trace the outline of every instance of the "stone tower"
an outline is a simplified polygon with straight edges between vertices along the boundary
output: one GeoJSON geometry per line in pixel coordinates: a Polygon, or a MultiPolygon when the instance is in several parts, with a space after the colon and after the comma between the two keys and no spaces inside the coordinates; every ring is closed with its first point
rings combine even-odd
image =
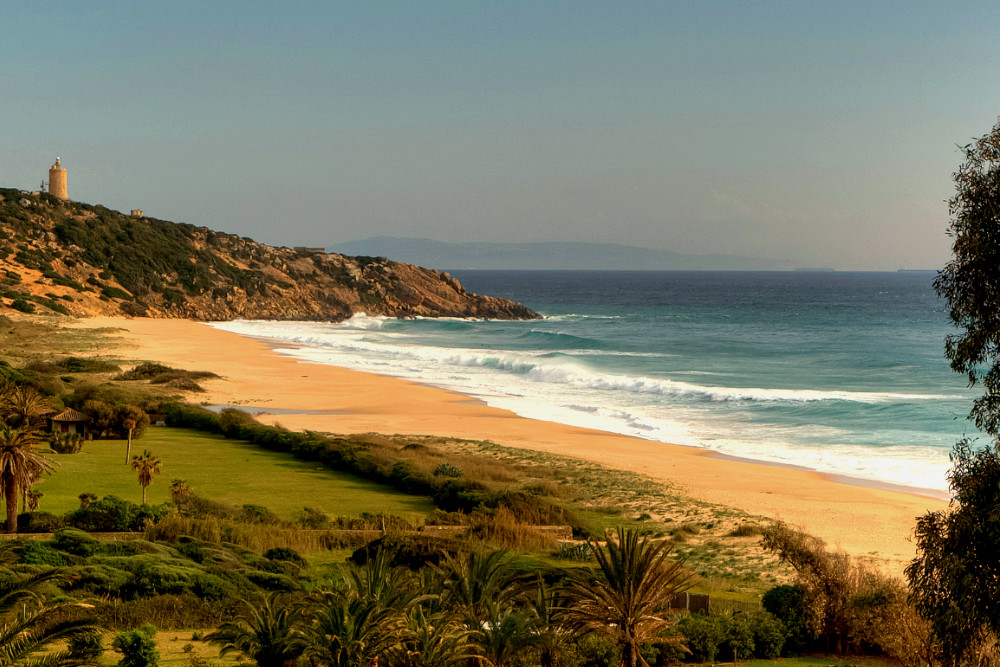
{"type": "Polygon", "coordinates": [[[56,197],[66,200],[68,199],[67,178],[67,170],[61,166],[61,161],[58,156],[55,162],[49,171],[49,193],[56,197]]]}

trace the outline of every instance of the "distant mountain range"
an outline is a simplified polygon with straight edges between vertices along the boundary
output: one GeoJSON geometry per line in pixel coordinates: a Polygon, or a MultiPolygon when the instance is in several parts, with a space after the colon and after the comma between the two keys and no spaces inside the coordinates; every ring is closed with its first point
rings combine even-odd
{"type": "Polygon", "coordinates": [[[754,270],[783,270],[791,268],[789,264],[778,260],[724,255],[700,255],[676,253],[671,251],[615,244],[598,244],[570,242],[516,243],[450,243],[427,239],[379,236],[363,240],[336,244],[329,248],[330,252],[380,257],[444,270],[475,269],[502,270],[754,270]]]}

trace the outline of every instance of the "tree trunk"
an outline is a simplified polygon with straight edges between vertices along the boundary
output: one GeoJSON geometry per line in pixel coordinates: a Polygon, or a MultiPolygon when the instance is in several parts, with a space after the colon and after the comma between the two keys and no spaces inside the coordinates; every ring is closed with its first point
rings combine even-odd
{"type": "Polygon", "coordinates": [[[131,444],[133,429],[128,429],[127,446],[126,456],[125,463],[128,464],[130,459],[131,444]]]}
{"type": "Polygon", "coordinates": [[[146,504],[146,486],[142,486],[142,505],[146,504]]]}
{"type": "Polygon", "coordinates": [[[18,489],[14,480],[13,475],[4,474],[2,479],[5,499],[6,508],[7,534],[17,534],[17,511],[18,489]]]}

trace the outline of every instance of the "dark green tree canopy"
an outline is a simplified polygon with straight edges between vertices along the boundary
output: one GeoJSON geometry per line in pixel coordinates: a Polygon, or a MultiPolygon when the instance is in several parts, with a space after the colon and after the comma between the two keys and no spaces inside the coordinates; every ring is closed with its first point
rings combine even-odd
{"type": "Polygon", "coordinates": [[[975,401],[970,417],[980,429],[995,437],[1000,433],[1000,121],[990,133],[963,148],[965,160],[953,176],[957,191],[949,203],[951,219],[949,232],[954,238],[952,260],[939,275],[934,285],[938,293],[948,301],[950,319],[963,332],[947,337],[946,355],[955,371],[966,374],[971,385],[982,384],[984,395],[975,401]]]}

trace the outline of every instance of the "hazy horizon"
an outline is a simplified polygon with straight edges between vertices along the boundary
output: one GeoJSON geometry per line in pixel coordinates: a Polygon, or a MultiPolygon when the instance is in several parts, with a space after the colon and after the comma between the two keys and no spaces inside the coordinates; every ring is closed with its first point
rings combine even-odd
{"type": "Polygon", "coordinates": [[[990,130],[1000,112],[1000,89],[992,85],[1000,55],[992,27],[1000,23],[1000,6],[982,1],[948,6],[938,3],[640,2],[617,6],[589,2],[276,4],[222,0],[216,3],[82,4],[59,7],[20,5],[5,12],[2,124],[7,131],[0,154],[0,186],[35,190],[58,154],[67,170],[71,199],[236,233],[275,245],[325,246],[382,235],[466,242],[521,243],[569,241],[623,244],[690,254],[774,257],[792,266],[868,270],[940,268],[950,257],[946,205],[962,145],[990,130]]]}

